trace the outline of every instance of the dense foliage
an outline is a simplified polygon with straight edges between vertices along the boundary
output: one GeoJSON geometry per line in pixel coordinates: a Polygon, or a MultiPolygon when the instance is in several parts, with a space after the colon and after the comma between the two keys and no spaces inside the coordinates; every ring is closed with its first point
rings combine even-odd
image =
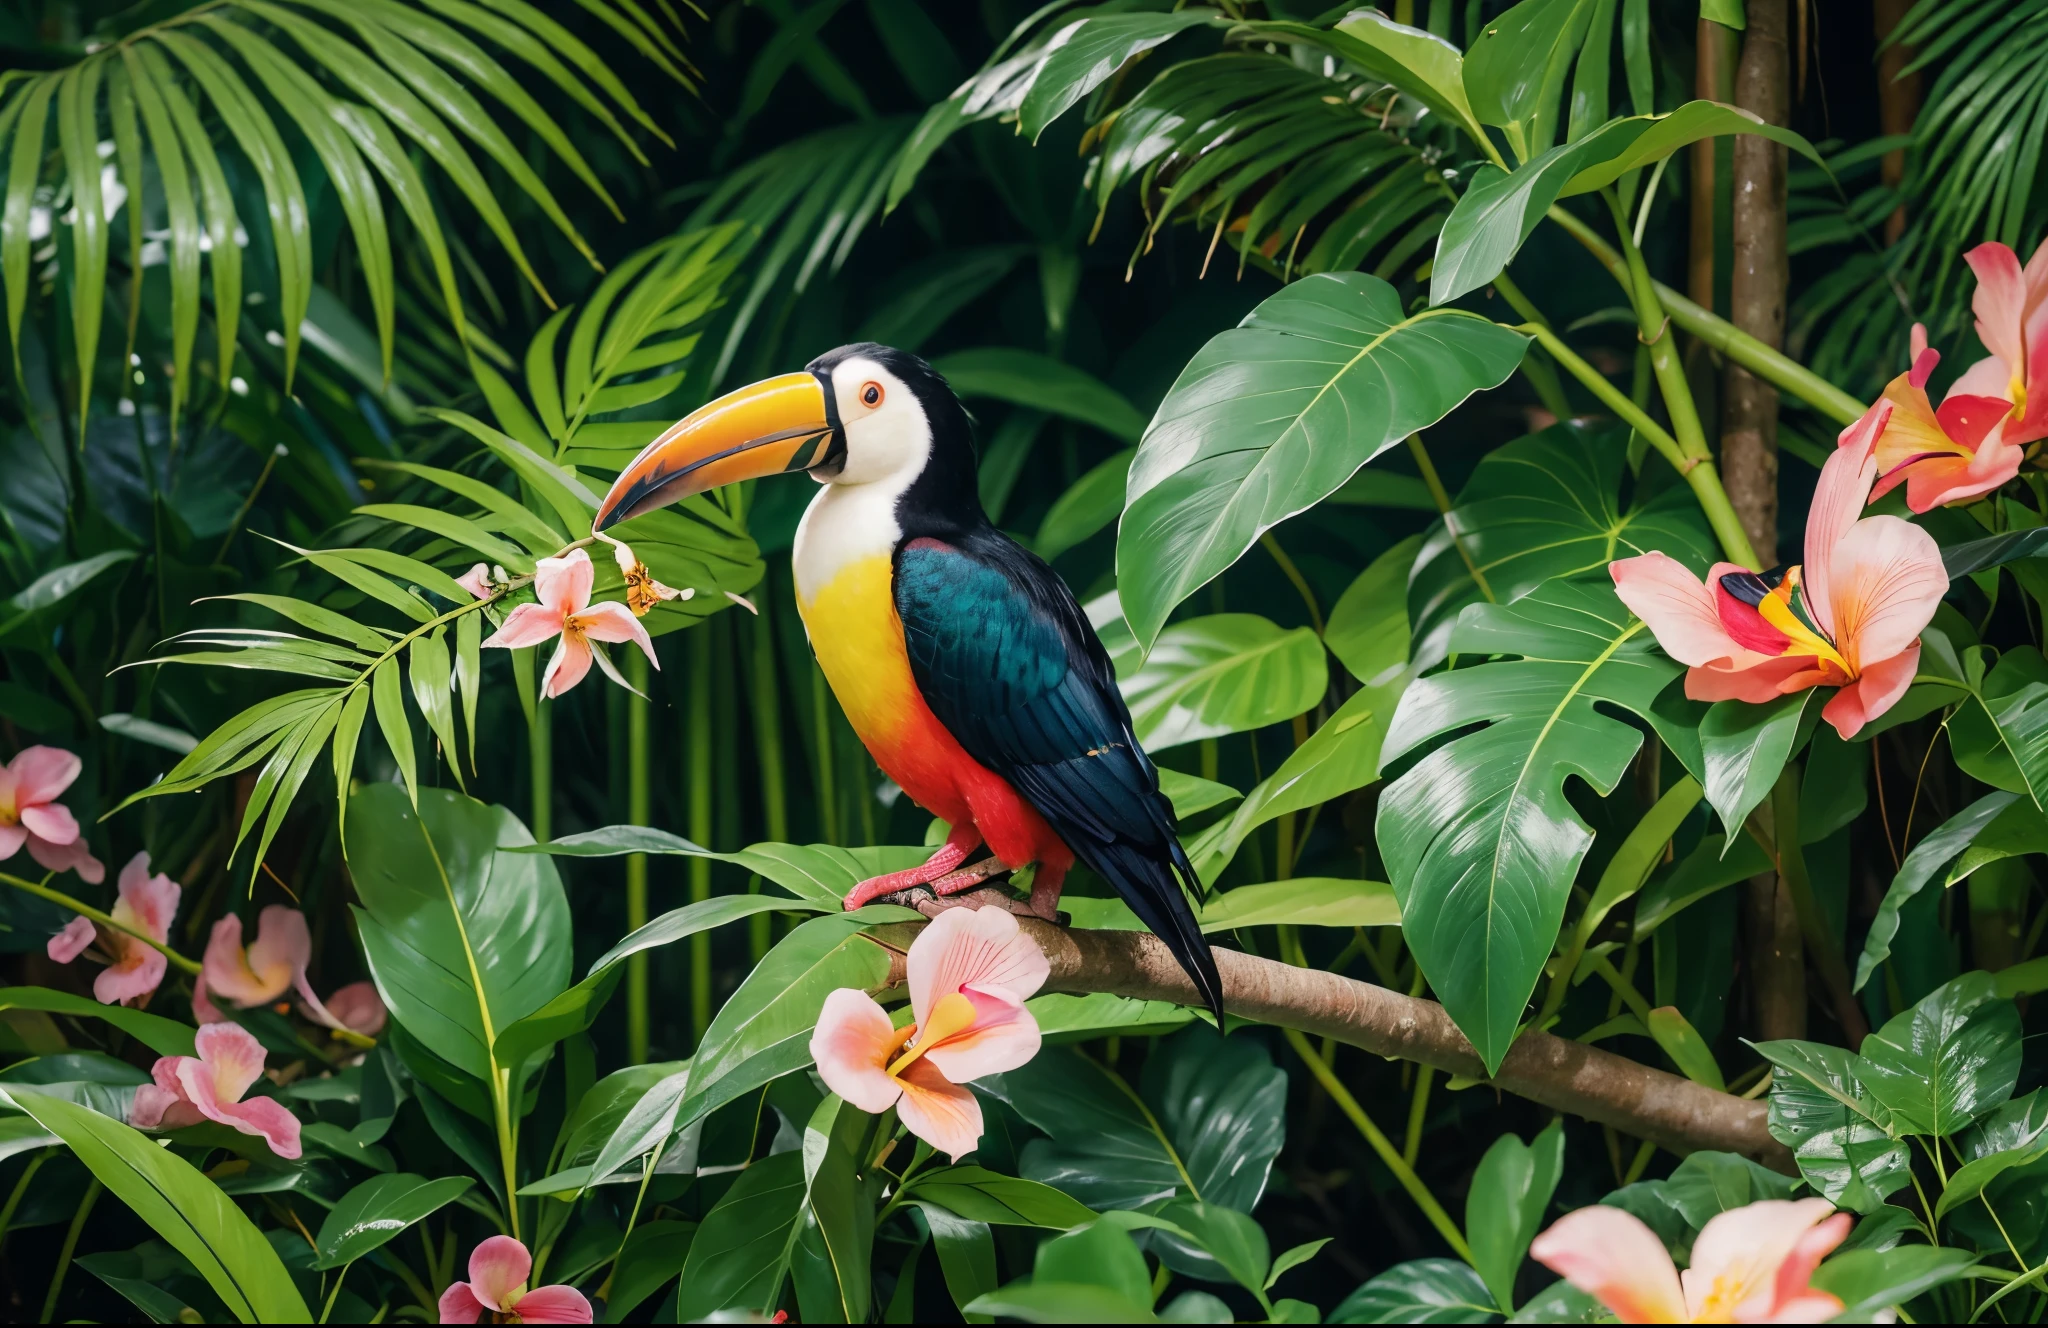
{"type": "Polygon", "coordinates": [[[1391,14],[1271,0],[1080,5],[492,0],[14,0],[0,9],[0,269],[8,360],[0,426],[0,1270],[12,1317],[227,1321],[659,1321],[1417,1322],[1691,1318],[2038,1320],[2048,1296],[2048,1100],[2038,1039],[2048,913],[2032,858],[2046,852],[2048,255],[2037,168],[2048,6],[1931,0],[1834,10],[1739,0],[1402,0],[1391,14]],[[925,356],[975,414],[981,504],[1083,599],[1205,887],[1199,925],[1245,975],[1226,1034],[1190,992],[1110,962],[1138,918],[1084,871],[1061,900],[1074,935],[902,895],[845,912],[857,882],[923,862],[948,832],[883,776],[846,722],[791,610],[790,547],[811,483],[751,480],[591,533],[610,479],[670,423],[725,391],[867,339],[925,356]]]}

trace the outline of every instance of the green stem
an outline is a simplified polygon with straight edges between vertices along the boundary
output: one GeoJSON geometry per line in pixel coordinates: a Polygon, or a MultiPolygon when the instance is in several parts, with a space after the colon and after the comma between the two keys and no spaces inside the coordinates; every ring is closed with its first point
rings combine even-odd
{"type": "Polygon", "coordinates": [[[15,1215],[40,1167],[52,1156],[53,1150],[43,1149],[32,1156],[5,1203],[4,1207],[0,1207],[0,1243],[4,1243],[15,1215]]]}
{"type": "Polygon", "coordinates": [[[1868,1022],[1853,993],[1841,945],[1827,921],[1812,890],[1799,839],[1799,765],[1795,761],[1785,765],[1771,794],[1772,818],[1780,878],[1791,897],[1806,946],[1827,989],[1835,1015],[1853,1051],[1869,1033],[1868,1022]]]}
{"type": "Polygon", "coordinates": [[[61,1246],[54,1272],[49,1285],[39,1323],[50,1324],[78,1242],[91,1211],[103,1189],[96,1177],[89,1184],[81,1200],[61,1246]]]}
{"type": "Polygon", "coordinates": [[[1650,348],[1652,369],[1664,398],[1673,432],[1684,455],[1690,460],[1706,460],[1712,456],[1670,328],[1671,319],[1660,300],[1641,253],[1629,233],[1629,220],[1612,189],[1602,192],[1615,218],[1628,277],[1627,290],[1638,317],[1640,342],[1650,348]]]}
{"type": "MultiPolygon", "coordinates": [[[[1546,409],[1560,421],[1572,418],[1575,413],[1551,365],[1540,356],[1525,356],[1520,367],[1546,409]]],[[[1548,326],[1548,321],[1504,271],[1494,279],[1493,286],[1523,320],[1548,326]]]]}
{"type": "Polygon", "coordinates": [[[1466,546],[1462,535],[1451,518],[1452,500],[1418,432],[1409,434],[1406,444],[1435,503],[1457,550],[1475,586],[1489,603],[1498,601],[1466,546]]]}
{"type": "MultiPolygon", "coordinates": [[[[627,656],[625,675],[637,694],[627,695],[628,797],[628,823],[642,827],[650,823],[651,806],[649,762],[649,702],[644,694],[648,685],[647,659],[636,649],[627,656]]],[[[647,1062],[649,1047],[649,1003],[647,953],[643,951],[629,957],[627,968],[627,1030],[629,1061],[635,1065],[647,1062]]],[[[636,931],[648,921],[648,860],[645,854],[632,854],[626,861],[626,907],[628,932],[636,931]]]]}
{"type": "Polygon", "coordinates": [[[530,770],[529,768],[532,830],[537,841],[544,843],[551,839],[552,779],[552,701],[544,698],[537,700],[529,734],[530,770]]]}
{"type": "Polygon", "coordinates": [[[811,670],[813,719],[815,735],[816,793],[820,810],[821,831],[826,844],[841,844],[834,763],[834,748],[827,684],[821,669],[814,662],[811,670]]]}
{"type": "MultiPolygon", "coordinates": [[[[685,747],[688,835],[694,842],[709,847],[714,839],[712,774],[714,750],[713,705],[713,636],[708,623],[699,623],[689,637],[685,747]]],[[[690,938],[690,1007],[694,1041],[701,1038],[711,1018],[711,957],[709,932],[700,932],[690,938]]],[[[711,890],[710,860],[693,856],[688,865],[689,900],[694,903],[709,899],[711,890]]]]}
{"type": "Polygon", "coordinates": [[[1412,1098],[1402,1151],[1402,1159],[1412,1167],[1418,1158],[1431,1090],[1436,1073],[1435,1066],[1425,1065],[1418,1067],[1417,1080],[1412,1098]]]}
{"type": "MultiPolygon", "coordinates": [[[[754,648],[752,653],[753,717],[767,833],[769,841],[781,844],[790,840],[780,701],[775,655],[775,630],[770,616],[772,596],[765,587],[760,596],[759,615],[753,624],[754,648]]],[[[764,912],[750,919],[750,951],[757,964],[770,948],[772,917],[764,912]]],[[[759,876],[753,878],[751,888],[758,893],[759,876]]]]}
{"type": "Polygon", "coordinates": [[[1590,389],[1616,416],[1631,426],[1680,473],[1694,493],[1730,560],[1751,568],[1759,567],[1757,557],[1720,481],[1712,459],[1704,456],[1689,456],[1675,438],[1546,327],[1527,322],[1514,329],[1535,337],[1563,366],[1590,389]]]}
{"type": "MultiPolygon", "coordinates": [[[[1865,411],[1862,403],[1791,358],[1746,333],[1663,283],[1653,283],[1655,295],[1676,326],[1767,382],[1804,401],[1839,424],[1853,423],[1865,411]]],[[[1625,288],[1629,285],[1628,267],[1621,255],[1594,230],[1560,206],[1552,206],[1546,215],[1586,247],[1625,288]]]]}
{"type": "Polygon", "coordinates": [[[1269,554],[1295,589],[1305,604],[1312,626],[1319,637],[1323,632],[1323,619],[1315,597],[1304,576],[1269,530],[1259,537],[1260,544],[1269,554]]]}
{"type": "Polygon", "coordinates": [[[117,921],[111,916],[64,893],[0,871],[0,882],[59,905],[85,917],[97,925],[126,935],[147,944],[162,953],[171,964],[188,975],[197,976],[201,971],[201,965],[147,935],[117,921]]]}
{"type": "Polygon", "coordinates": [[[347,1272],[352,1265],[353,1259],[343,1265],[336,1278],[332,1289],[326,1299],[318,1322],[325,1325],[328,1321],[347,1272]]]}

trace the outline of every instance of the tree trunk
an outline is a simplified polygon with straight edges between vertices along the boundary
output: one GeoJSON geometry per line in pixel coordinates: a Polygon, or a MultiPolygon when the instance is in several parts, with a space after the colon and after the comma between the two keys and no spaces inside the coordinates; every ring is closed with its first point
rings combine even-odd
{"type": "Polygon", "coordinates": [[[1807,995],[1801,933],[1791,894],[1773,871],[1753,878],[1748,882],[1745,914],[1755,1034],[1758,1041],[1792,1038],[1803,1039],[1807,1036],[1807,995]]]}
{"type": "MultiPolygon", "coordinates": [[[[1719,309],[1717,266],[1719,243],[1717,219],[1719,160],[1723,141],[1709,138],[1692,147],[1687,290],[1694,304],[1711,311],[1719,309]]],[[[1736,64],[1741,34],[1718,23],[1702,18],[1697,23],[1694,97],[1724,103],[1734,101],[1736,64]]],[[[1719,384],[1714,354],[1698,338],[1689,338],[1684,348],[1685,375],[1702,423],[1709,437],[1719,436],[1719,384]]]]}
{"type": "MultiPolygon", "coordinates": [[[[1731,323],[1769,346],[1779,347],[1783,340],[1788,269],[1786,246],[1786,148],[1758,135],[1738,135],[1733,147],[1731,323]]],[[[1765,567],[1777,564],[1777,392],[1743,368],[1730,364],[1726,370],[1721,414],[1722,474],[1731,501],[1765,567]]],[[[1790,55],[1787,37],[1789,0],[1750,0],[1736,83],[1736,103],[1773,125],[1787,126],[1790,114],[1790,55]]]]}
{"type": "MultiPolygon", "coordinates": [[[[1922,78],[1918,71],[1901,78],[1900,73],[1916,53],[1904,44],[1881,48],[1878,59],[1878,85],[1881,134],[1888,136],[1911,133],[1922,99],[1922,78]]],[[[1890,36],[1911,6],[1911,0],[1873,0],[1875,34],[1881,43],[1890,36]]],[[[1881,179],[1887,187],[1897,188],[1905,176],[1905,151],[1901,149],[1886,153],[1881,160],[1881,179]]],[[[1885,224],[1886,244],[1896,243],[1905,229],[1907,218],[1903,203],[1890,214],[1885,224]]]]}

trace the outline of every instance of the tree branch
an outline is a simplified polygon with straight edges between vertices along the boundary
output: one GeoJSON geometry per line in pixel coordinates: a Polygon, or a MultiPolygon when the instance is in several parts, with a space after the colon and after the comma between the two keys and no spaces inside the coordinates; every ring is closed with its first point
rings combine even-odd
{"type": "MultiPolygon", "coordinates": [[[[1480,1058],[1440,1005],[1335,974],[1218,948],[1214,950],[1229,1012],[1249,1020],[1331,1038],[1387,1058],[1402,1058],[1478,1080],[1550,1107],[1625,1131],[1680,1155],[1708,1149],[1738,1153],[1786,1174],[1797,1174],[1791,1155],[1766,1129],[1766,1105],[1727,1094],[1587,1045],[1535,1031],[1520,1036],[1497,1074],[1488,1081],[1480,1058]]],[[[1201,997],[1164,944],[1147,932],[1060,928],[1026,916],[1020,924],[1043,948],[1052,967],[1046,990],[1074,993],[1104,993],[1199,1006],[1201,997]]],[[[893,952],[890,985],[904,981],[902,955],[919,924],[870,931],[893,952]]]]}

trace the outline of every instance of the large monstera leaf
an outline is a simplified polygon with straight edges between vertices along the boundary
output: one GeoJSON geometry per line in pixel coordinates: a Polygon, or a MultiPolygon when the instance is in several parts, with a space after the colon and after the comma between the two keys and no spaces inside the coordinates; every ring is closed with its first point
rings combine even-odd
{"type": "Polygon", "coordinates": [[[1234,562],[1269,528],[1326,498],[1375,456],[1411,433],[1434,424],[1474,392],[1498,385],[1519,365],[1527,343],[1523,336],[1480,317],[1445,309],[1405,315],[1393,285],[1359,272],[1302,278],[1265,301],[1238,327],[1214,337],[1181,373],[1146,431],[1130,470],[1117,554],[1119,587],[1126,616],[1139,645],[1149,648],[1175,606],[1234,562]]]}
{"type": "Polygon", "coordinates": [[[1426,668],[1444,659],[1453,624],[1465,606],[1487,599],[1506,604],[1553,578],[1595,573],[1612,561],[1657,548],[1704,573],[1717,547],[1690,491],[1677,484],[1624,511],[1619,494],[1626,463],[1627,430],[1613,427],[1560,424],[1497,449],[1480,462],[1449,514],[1429,530],[1409,580],[1408,603],[1415,667],[1426,668]]]}
{"type": "Polygon", "coordinates": [[[1474,605],[1451,631],[1451,651],[1473,657],[1520,656],[1437,674],[1410,684],[1393,718],[1382,753],[1389,765],[1439,736],[1480,725],[1425,756],[1386,789],[1379,806],[1377,836],[1404,919],[1404,933],[1433,989],[1492,1071],[1500,1065],[1557,936],[1573,878],[1594,834],[1566,799],[1565,780],[1574,774],[1604,796],[1615,787],[1642,742],[1639,730],[1599,708],[1609,702],[1647,721],[1688,767],[1698,771],[1698,740],[1681,700],[1659,707],[1659,695],[1680,672],[1602,580],[1548,582],[1512,605],[1474,605]]]}

